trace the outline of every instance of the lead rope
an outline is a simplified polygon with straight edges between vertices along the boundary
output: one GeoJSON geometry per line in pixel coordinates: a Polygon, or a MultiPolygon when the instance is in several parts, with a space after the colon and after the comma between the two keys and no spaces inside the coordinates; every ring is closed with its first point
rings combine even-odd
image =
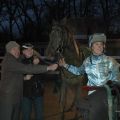
{"type": "Polygon", "coordinates": [[[107,91],[108,105],[108,112],[109,120],[113,120],[113,100],[110,87],[108,85],[104,85],[104,87],[105,87],[107,91]]]}

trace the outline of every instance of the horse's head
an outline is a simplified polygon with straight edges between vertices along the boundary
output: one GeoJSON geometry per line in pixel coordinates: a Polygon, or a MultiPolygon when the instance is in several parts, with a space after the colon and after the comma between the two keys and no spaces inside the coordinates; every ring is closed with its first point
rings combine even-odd
{"type": "Polygon", "coordinates": [[[63,53],[64,49],[68,43],[69,35],[68,29],[63,25],[58,22],[55,22],[52,27],[52,29],[49,36],[50,40],[45,52],[46,55],[49,56],[55,56],[59,54],[59,55],[63,53]]]}
{"type": "Polygon", "coordinates": [[[63,22],[66,20],[63,20],[59,22],[54,22],[53,27],[52,25],[52,29],[49,36],[50,40],[47,47],[45,52],[46,56],[53,57],[57,58],[57,61],[62,55],[66,60],[66,62],[73,63],[71,62],[76,63],[77,60],[79,64],[81,60],[82,63],[83,59],[88,55],[86,55],[89,50],[84,47],[84,48],[80,45],[78,41],[74,40],[75,30],[73,28],[75,27],[70,26],[67,22],[63,22]],[[73,59],[74,57],[74,61],[73,59]]]}

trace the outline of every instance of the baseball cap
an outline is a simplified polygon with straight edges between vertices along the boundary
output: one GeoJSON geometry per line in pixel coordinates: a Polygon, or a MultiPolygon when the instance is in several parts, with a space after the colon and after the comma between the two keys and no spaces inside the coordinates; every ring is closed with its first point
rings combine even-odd
{"type": "Polygon", "coordinates": [[[26,43],[22,45],[22,50],[30,48],[31,48],[35,47],[30,43],[26,43]]]}

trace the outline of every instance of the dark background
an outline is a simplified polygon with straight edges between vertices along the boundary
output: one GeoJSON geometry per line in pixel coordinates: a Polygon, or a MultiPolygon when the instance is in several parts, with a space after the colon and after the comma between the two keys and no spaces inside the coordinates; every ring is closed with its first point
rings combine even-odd
{"type": "Polygon", "coordinates": [[[118,0],[1,0],[0,3],[0,55],[4,54],[4,47],[7,41],[14,40],[21,44],[25,43],[26,42],[30,42],[35,45],[37,50],[38,48],[42,55],[43,53],[44,55],[44,50],[46,47],[49,41],[49,33],[50,33],[53,21],[60,21],[64,18],[66,17],[68,19],[68,23],[72,26],[70,27],[76,29],[75,34],[77,40],[78,40],[82,43],[87,45],[89,35],[94,32],[103,32],[107,35],[109,47],[106,48],[111,52],[107,54],[114,55],[119,55],[118,47],[120,35],[120,1],[118,0]],[[112,51],[117,51],[113,53],[112,51]]]}

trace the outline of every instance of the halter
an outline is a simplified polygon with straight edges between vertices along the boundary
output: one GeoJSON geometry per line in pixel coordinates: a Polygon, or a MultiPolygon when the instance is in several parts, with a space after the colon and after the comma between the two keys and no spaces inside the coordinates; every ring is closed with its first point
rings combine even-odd
{"type": "Polygon", "coordinates": [[[52,31],[50,35],[51,38],[53,33],[54,34],[56,31],[58,36],[59,34],[60,38],[59,36],[59,42],[58,40],[55,41],[58,41],[57,44],[57,48],[55,50],[56,55],[58,58],[59,60],[62,56],[63,57],[64,48],[68,45],[65,45],[64,43],[65,39],[64,41],[64,36],[66,32],[64,27],[59,25],[56,25],[52,27],[52,31]]]}
{"type": "MultiPolygon", "coordinates": [[[[65,26],[60,25],[56,25],[52,27],[52,31],[51,34],[55,32],[59,32],[56,34],[60,35],[60,39],[57,44],[58,46],[55,51],[56,54],[59,55],[60,58],[63,57],[63,54],[65,47],[68,47],[67,43],[68,44],[67,42],[65,43],[66,40],[64,40],[68,38],[65,38],[67,35],[70,40],[72,38],[69,38],[69,36],[70,36],[68,32],[71,32],[66,28],[65,27],[65,26]]],[[[80,56],[80,52],[77,44],[75,40],[74,39],[73,40],[71,43],[71,45],[72,43],[74,47],[77,55],[79,57],[80,56]]],[[[73,38],[73,35],[72,37],[73,38]]]]}

